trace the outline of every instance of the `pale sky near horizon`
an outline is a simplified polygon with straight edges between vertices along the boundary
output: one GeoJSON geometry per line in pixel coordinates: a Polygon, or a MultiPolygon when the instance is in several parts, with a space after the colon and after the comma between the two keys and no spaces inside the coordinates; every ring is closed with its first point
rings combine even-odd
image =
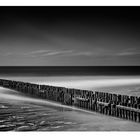
{"type": "Polygon", "coordinates": [[[140,17],[140,7],[0,7],[0,66],[87,66],[122,65],[122,66],[129,65],[133,65],[140,66],[140,17]]]}

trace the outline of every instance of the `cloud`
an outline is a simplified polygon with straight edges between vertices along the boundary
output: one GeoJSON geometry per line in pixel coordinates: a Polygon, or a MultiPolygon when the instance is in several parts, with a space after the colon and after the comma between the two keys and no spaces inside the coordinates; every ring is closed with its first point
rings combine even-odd
{"type": "Polygon", "coordinates": [[[127,48],[129,49],[123,50],[122,51],[115,54],[117,56],[133,56],[140,55],[140,51],[134,48],[127,48]]]}
{"type": "Polygon", "coordinates": [[[21,55],[25,55],[27,58],[27,56],[30,57],[35,57],[43,55],[45,53],[47,53],[51,51],[52,50],[36,50],[34,51],[26,52],[21,55]]]}
{"type": "Polygon", "coordinates": [[[47,56],[56,56],[54,55],[61,56],[85,56],[90,57],[88,56],[93,56],[96,54],[90,51],[83,51],[69,50],[62,50],[56,51],[58,50],[54,50],[52,51],[51,51],[47,53],[40,55],[44,57],[47,56]]]}
{"type": "Polygon", "coordinates": [[[46,53],[52,50],[35,50],[37,51],[32,51],[28,53],[31,54],[39,54],[46,53]]]}
{"type": "Polygon", "coordinates": [[[140,52],[138,50],[134,51],[133,50],[131,51],[122,51],[115,54],[117,56],[133,56],[140,55],[140,52]]]}
{"type": "Polygon", "coordinates": [[[71,54],[75,51],[71,50],[58,50],[60,51],[56,50],[52,50],[52,51],[45,53],[40,56],[44,56],[42,57],[46,56],[50,56],[59,55],[64,55],[71,54]]]}
{"type": "Polygon", "coordinates": [[[138,54],[135,52],[121,52],[116,54],[118,56],[130,56],[138,54]]]}
{"type": "Polygon", "coordinates": [[[81,52],[83,51],[79,52],[75,52],[70,55],[73,56],[91,56],[96,55],[92,52],[85,51],[81,52]]]}
{"type": "Polygon", "coordinates": [[[56,56],[92,56],[93,54],[90,50],[89,52],[87,51],[83,51],[69,50],[34,50],[36,51],[32,51],[24,54],[27,56],[36,57],[41,57],[56,56]]]}
{"type": "Polygon", "coordinates": [[[98,51],[86,51],[70,50],[54,50],[48,49],[50,50],[36,50],[28,52],[8,52],[3,54],[3,56],[13,56],[28,57],[39,57],[37,58],[42,57],[57,56],[63,57],[61,56],[70,57],[74,57],[78,56],[77,57],[81,56],[88,57],[95,57],[108,56],[113,54],[111,54],[98,51]]]}
{"type": "Polygon", "coordinates": [[[15,56],[30,57],[40,57],[55,56],[92,56],[93,54],[93,53],[89,51],[88,53],[88,51],[84,51],[70,50],[34,50],[36,51],[24,52],[9,52],[3,53],[3,56],[15,56]]]}
{"type": "Polygon", "coordinates": [[[140,52],[138,50],[130,49],[125,50],[121,50],[117,52],[109,50],[97,49],[88,51],[80,50],[82,51],[78,50],[64,49],[58,49],[60,50],[54,49],[41,49],[39,50],[35,50],[27,52],[7,52],[0,55],[6,56],[10,56],[27,57],[33,57],[40,58],[52,56],[67,57],[77,57],[81,56],[86,57],[112,57],[114,56],[119,57],[123,56],[123,57],[127,56],[131,56],[140,55],[140,52]]]}

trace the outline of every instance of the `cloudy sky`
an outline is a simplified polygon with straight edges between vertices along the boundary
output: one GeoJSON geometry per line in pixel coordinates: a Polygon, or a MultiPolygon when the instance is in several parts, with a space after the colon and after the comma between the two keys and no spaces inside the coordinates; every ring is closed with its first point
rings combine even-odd
{"type": "Polygon", "coordinates": [[[108,65],[106,66],[119,65],[140,65],[140,7],[0,7],[0,66],[97,66],[108,65]]]}

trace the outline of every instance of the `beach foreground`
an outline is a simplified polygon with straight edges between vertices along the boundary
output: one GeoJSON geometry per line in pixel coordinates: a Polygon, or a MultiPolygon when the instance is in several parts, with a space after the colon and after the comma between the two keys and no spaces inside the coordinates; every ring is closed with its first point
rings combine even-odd
{"type": "Polygon", "coordinates": [[[113,117],[102,115],[98,113],[85,111],[70,107],[68,107],[54,103],[52,103],[48,102],[48,101],[29,98],[27,97],[17,96],[15,91],[11,91],[8,89],[1,88],[0,91],[1,92],[0,97],[0,131],[139,131],[140,129],[140,124],[138,123],[133,122],[113,117]]]}
{"type": "MultiPolygon", "coordinates": [[[[95,112],[91,112],[70,107],[50,102],[40,99],[35,99],[23,96],[19,96],[18,92],[10,90],[11,89],[0,88],[0,131],[140,131],[140,123],[137,123],[117,118],[100,114],[95,112]]],[[[113,77],[6,77],[6,79],[10,79],[22,81],[35,82],[33,83],[48,84],[58,86],[71,87],[83,89],[95,90],[129,95],[133,95],[140,96],[140,82],[139,77],[118,77],[113,77]],[[122,78],[122,84],[120,82],[122,78]],[[131,80],[135,78],[137,80],[131,80]],[[112,85],[113,81],[115,83],[112,85]],[[112,80],[112,82],[109,81],[112,80]]]]}

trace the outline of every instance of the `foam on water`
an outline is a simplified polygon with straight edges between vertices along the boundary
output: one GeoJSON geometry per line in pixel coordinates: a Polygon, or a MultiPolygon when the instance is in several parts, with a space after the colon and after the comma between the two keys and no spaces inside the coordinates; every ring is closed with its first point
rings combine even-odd
{"type": "Polygon", "coordinates": [[[47,80],[43,82],[39,82],[39,84],[47,84],[57,86],[59,86],[71,88],[89,89],[100,88],[107,87],[128,85],[135,85],[140,84],[140,77],[136,78],[138,77],[132,78],[134,77],[130,78],[117,78],[117,77],[113,79],[112,78],[110,79],[106,78],[108,79],[84,79],[78,80],[68,81],[70,80],[66,81],[67,80],[63,81],[47,81],[47,80]]]}

